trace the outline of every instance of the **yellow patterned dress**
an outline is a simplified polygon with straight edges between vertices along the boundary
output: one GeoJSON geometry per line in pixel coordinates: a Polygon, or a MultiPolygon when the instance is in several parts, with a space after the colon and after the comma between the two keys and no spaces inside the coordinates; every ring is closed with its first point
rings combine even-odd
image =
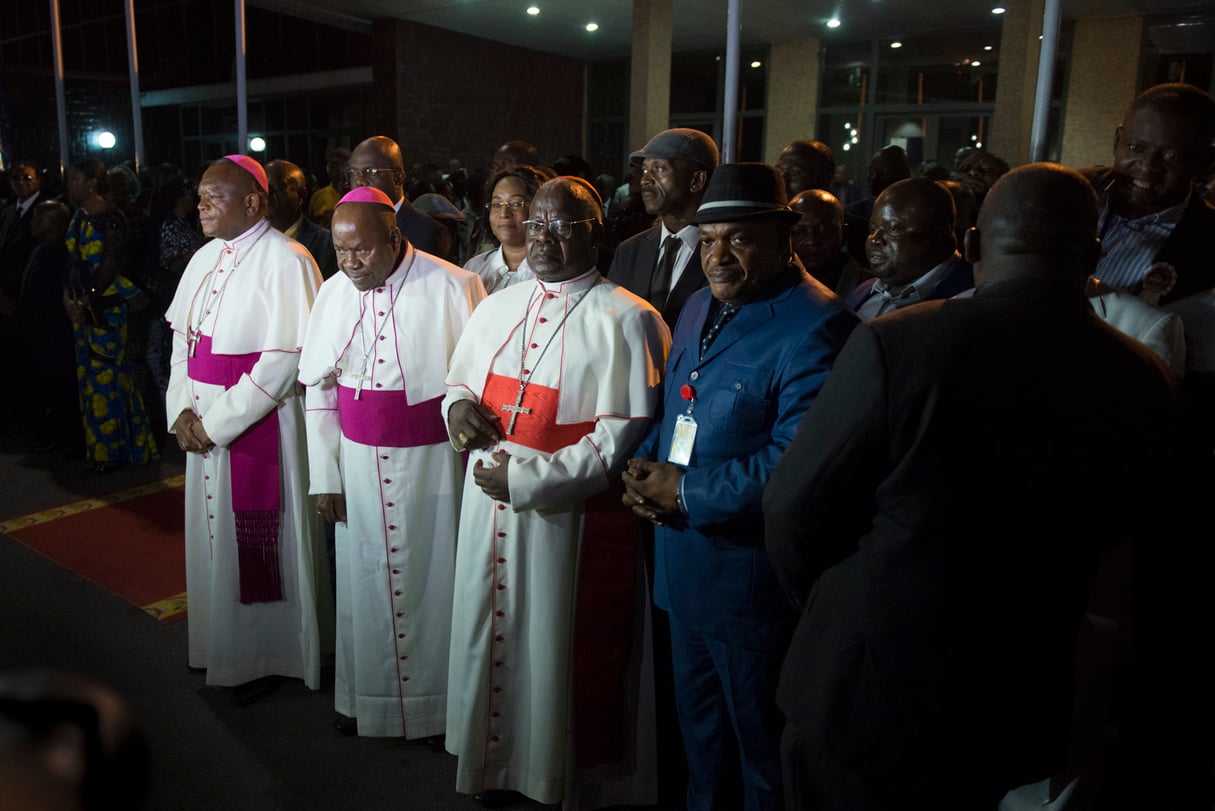
{"type": "Polygon", "coordinates": [[[79,392],[86,447],[86,465],[102,470],[117,464],[143,464],[158,455],[126,350],[128,313],[144,294],[128,279],[113,270],[122,262],[126,229],[123,215],[116,208],[92,217],[82,208],[74,215],[65,238],[69,257],[69,295],[85,306],[86,322],[74,325],[79,392]]]}

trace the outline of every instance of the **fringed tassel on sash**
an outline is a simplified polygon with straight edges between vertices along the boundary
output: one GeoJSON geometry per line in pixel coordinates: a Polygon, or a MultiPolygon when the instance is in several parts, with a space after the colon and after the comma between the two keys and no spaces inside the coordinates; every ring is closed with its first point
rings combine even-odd
{"type": "Polygon", "coordinates": [[[264,510],[250,510],[235,512],[238,551],[240,602],[246,604],[278,601],[282,599],[282,583],[278,541],[280,524],[278,511],[264,510]]]}

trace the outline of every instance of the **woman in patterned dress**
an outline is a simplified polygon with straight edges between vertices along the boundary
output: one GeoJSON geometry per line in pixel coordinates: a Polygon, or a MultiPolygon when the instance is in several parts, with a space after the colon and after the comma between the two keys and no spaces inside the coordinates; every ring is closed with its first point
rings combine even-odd
{"type": "Polygon", "coordinates": [[[65,306],[74,326],[79,390],[86,449],[85,464],[96,472],[105,472],[125,463],[143,464],[158,455],[127,353],[127,324],[129,313],[147,303],[144,294],[120,272],[126,260],[126,223],[122,213],[103,197],[109,185],[105,165],[94,159],[80,159],[71,165],[67,179],[67,193],[77,208],[68,229],[65,240],[69,259],[68,285],[64,295],[65,306]]]}

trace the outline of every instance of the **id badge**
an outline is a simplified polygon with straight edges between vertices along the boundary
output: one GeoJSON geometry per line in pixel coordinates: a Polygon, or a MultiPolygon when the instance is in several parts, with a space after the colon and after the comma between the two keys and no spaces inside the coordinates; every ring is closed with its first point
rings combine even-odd
{"type": "Polygon", "coordinates": [[[691,415],[683,414],[678,416],[674,430],[671,447],[667,461],[673,464],[684,466],[689,466],[697,428],[697,423],[691,415]]]}

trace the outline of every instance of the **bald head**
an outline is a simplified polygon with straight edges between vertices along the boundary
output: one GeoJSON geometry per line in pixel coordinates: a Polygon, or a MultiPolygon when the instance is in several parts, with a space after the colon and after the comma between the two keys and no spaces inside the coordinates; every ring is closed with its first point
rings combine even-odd
{"type": "Polygon", "coordinates": [[[799,140],[791,143],[783,150],[777,162],[776,166],[784,178],[788,195],[792,197],[806,190],[829,188],[835,169],[833,153],[829,146],[823,142],[810,140],[799,140]]]}
{"type": "Polygon", "coordinates": [[[490,174],[493,175],[516,168],[523,165],[539,165],[539,155],[535,146],[525,140],[510,140],[499,147],[492,158],[490,174]]]}
{"type": "Polygon", "coordinates": [[[564,281],[580,275],[594,268],[597,260],[596,243],[602,228],[602,208],[592,185],[576,177],[564,176],[549,181],[542,185],[531,202],[530,221],[546,224],[539,228],[529,227],[527,235],[527,255],[529,264],[539,279],[548,282],[564,281]],[[560,220],[565,226],[556,225],[560,220]]]}
{"type": "Polygon", "coordinates": [[[816,275],[839,258],[844,239],[844,211],[841,203],[834,195],[822,190],[809,190],[797,194],[790,202],[790,207],[801,215],[801,220],[793,226],[791,237],[794,251],[811,274],[816,275]]]}
{"type": "Polygon", "coordinates": [[[904,149],[894,145],[885,147],[874,154],[868,166],[868,186],[871,194],[875,197],[895,182],[911,177],[911,171],[904,149]]]}
{"type": "Polygon", "coordinates": [[[269,189],[269,196],[267,218],[272,226],[280,231],[285,231],[297,222],[301,216],[307,194],[307,183],[303,171],[295,164],[285,160],[274,160],[265,165],[269,189]]]}
{"type": "Polygon", "coordinates": [[[402,152],[398,144],[392,139],[386,136],[373,136],[358,144],[351,154],[347,164],[346,175],[347,186],[351,188],[359,186],[370,186],[383,192],[395,203],[403,198],[406,175],[402,152]]]}
{"type": "Polygon", "coordinates": [[[1092,186],[1078,172],[1056,164],[1035,163],[1012,170],[995,183],[981,208],[976,229],[968,233],[966,243],[967,258],[974,263],[977,284],[1008,278],[1048,275],[1081,287],[1100,256],[1100,243],[1096,236],[1097,204],[1092,186]]]}
{"type": "Polygon", "coordinates": [[[870,234],[866,242],[866,250],[873,273],[897,292],[953,255],[956,249],[956,240],[954,232],[955,210],[951,194],[935,182],[920,177],[895,182],[877,197],[870,221],[870,234]]]}

